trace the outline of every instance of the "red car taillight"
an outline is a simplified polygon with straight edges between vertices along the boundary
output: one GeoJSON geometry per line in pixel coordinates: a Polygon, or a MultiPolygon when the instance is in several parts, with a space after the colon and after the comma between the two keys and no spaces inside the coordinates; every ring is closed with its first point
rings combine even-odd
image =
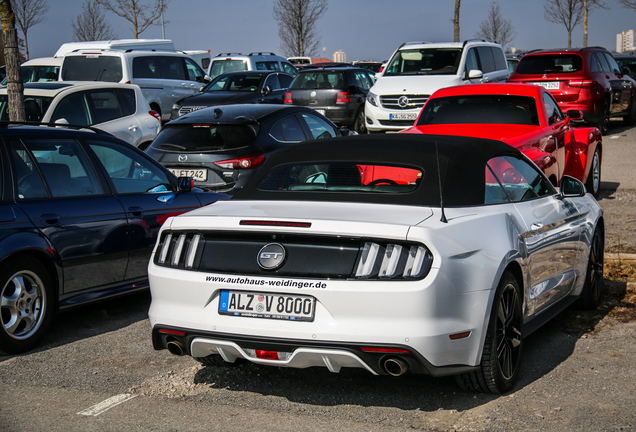
{"type": "Polygon", "coordinates": [[[260,154],[258,155],[252,155],[240,158],[234,159],[215,162],[215,165],[225,169],[250,169],[254,168],[258,166],[262,163],[265,158],[265,154],[260,154]]]}
{"type": "Polygon", "coordinates": [[[293,101],[291,92],[286,92],[284,98],[284,103],[287,104],[293,104],[293,101]]]}
{"type": "Polygon", "coordinates": [[[570,80],[568,81],[568,85],[574,87],[590,87],[595,82],[592,80],[582,80],[578,79],[580,80],[570,80]]]}
{"type": "Polygon", "coordinates": [[[336,103],[344,103],[351,102],[352,100],[350,94],[347,92],[338,92],[337,96],[336,103]]]}
{"type": "Polygon", "coordinates": [[[156,111],[152,110],[151,109],[148,113],[155,118],[160,122],[161,122],[161,118],[160,114],[156,111]]]}

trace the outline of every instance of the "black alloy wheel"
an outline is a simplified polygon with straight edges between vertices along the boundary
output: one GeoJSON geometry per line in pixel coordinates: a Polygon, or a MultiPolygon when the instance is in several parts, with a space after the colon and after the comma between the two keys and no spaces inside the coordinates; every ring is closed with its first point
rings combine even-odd
{"type": "Polygon", "coordinates": [[[509,272],[505,272],[499,284],[492,310],[483,349],[480,365],[478,370],[455,376],[457,383],[466,390],[497,394],[505,392],[512,388],[517,379],[523,345],[522,334],[523,317],[522,312],[522,302],[518,280],[509,272]]]}
{"type": "Polygon", "coordinates": [[[600,303],[602,295],[604,257],[604,233],[602,227],[597,226],[592,237],[585,282],[580,296],[575,305],[578,308],[584,310],[593,310],[597,308],[600,303]]]}

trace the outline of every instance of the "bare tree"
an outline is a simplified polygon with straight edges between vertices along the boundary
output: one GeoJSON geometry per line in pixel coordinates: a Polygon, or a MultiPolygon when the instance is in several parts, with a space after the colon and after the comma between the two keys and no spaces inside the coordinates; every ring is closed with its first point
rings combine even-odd
{"type": "Polygon", "coordinates": [[[144,31],[151,25],[158,25],[163,13],[166,9],[170,0],[148,0],[149,4],[147,4],[141,0],[94,0],[105,9],[125,19],[131,23],[134,38],[138,39],[140,34],[144,31]]]}
{"type": "Polygon", "coordinates": [[[624,6],[622,7],[630,8],[636,10],[636,0],[617,0],[624,6]]]}
{"type": "Polygon", "coordinates": [[[568,33],[568,48],[572,47],[572,31],[581,21],[583,17],[583,9],[581,0],[546,0],[544,7],[544,15],[547,20],[554,23],[564,25],[568,33]]]}
{"type": "Polygon", "coordinates": [[[108,23],[107,23],[99,5],[95,0],[88,0],[83,6],[84,12],[76,17],[76,20],[72,22],[73,34],[74,40],[79,41],[91,41],[116,39],[116,37],[108,23]]]}
{"type": "Polygon", "coordinates": [[[6,63],[7,83],[7,92],[9,115],[10,121],[25,121],[25,115],[23,93],[24,86],[23,82],[20,65],[18,41],[15,16],[10,0],[0,0],[0,19],[2,26],[2,38],[4,45],[4,54],[6,63]]]}
{"type": "Polygon", "coordinates": [[[310,56],[315,55],[320,43],[317,25],[318,20],[326,11],[328,7],[328,0],[276,0],[274,4],[273,15],[279,25],[279,29],[278,33],[281,40],[281,48],[285,56],[310,56]]]}
{"type": "Polygon", "coordinates": [[[493,1],[487,19],[481,22],[478,31],[475,36],[479,38],[491,39],[501,44],[504,48],[511,43],[515,35],[515,31],[510,21],[511,20],[506,20],[502,17],[499,5],[493,1]]]}
{"type": "Polygon", "coordinates": [[[588,47],[588,21],[590,9],[591,10],[595,8],[600,8],[607,9],[607,6],[600,0],[581,0],[584,14],[583,22],[584,22],[583,29],[584,27],[583,38],[583,47],[588,47]]]}
{"type": "Polygon", "coordinates": [[[461,0],[455,0],[454,15],[453,21],[454,29],[454,42],[459,42],[460,40],[460,25],[459,21],[460,13],[460,6],[461,0]]]}
{"type": "Polygon", "coordinates": [[[15,15],[15,24],[21,31],[24,37],[25,55],[26,59],[29,60],[29,55],[28,38],[27,33],[30,28],[42,22],[46,19],[46,15],[48,11],[48,7],[47,0],[12,0],[11,3],[12,3],[15,15]]]}

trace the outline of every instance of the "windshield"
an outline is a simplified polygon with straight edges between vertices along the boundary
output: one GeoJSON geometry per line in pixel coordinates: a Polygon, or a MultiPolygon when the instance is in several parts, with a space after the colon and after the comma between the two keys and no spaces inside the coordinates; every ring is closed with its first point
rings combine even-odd
{"type": "Polygon", "coordinates": [[[236,75],[223,75],[216,78],[204,89],[204,92],[227,91],[256,92],[260,88],[261,82],[264,78],[262,75],[249,75],[240,74],[236,75]]]}
{"type": "Polygon", "coordinates": [[[119,82],[122,80],[122,68],[120,56],[107,56],[96,54],[94,55],[68,56],[64,58],[62,70],[62,80],[67,81],[96,81],[119,82]]]}
{"type": "Polygon", "coordinates": [[[151,147],[158,150],[180,152],[184,151],[197,152],[209,151],[207,152],[222,151],[250,146],[256,140],[256,132],[250,125],[240,125],[188,124],[186,125],[178,125],[164,128],[152,143],[151,147]]]}
{"type": "Polygon", "coordinates": [[[429,99],[424,107],[416,125],[457,124],[503,124],[540,125],[534,98],[530,97],[503,95],[472,95],[470,96],[460,96],[429,99]]]}
{"type": "Polygon", "coordinates": [[[303,89],[343,89],[345,81],[343,72],[325,71],[327,72],[307,72],[301,73],[295,77],[289,88],[294,90],[303,89]]]}
{"type": "MultiPolygon", "coordinates": [[[[52,97],[30,96],[25,95],[24,99],[25,117],[26,121],[31,121],[40,122],[48,108],[53,98],[52,97]]],[[[10,121],[9,112],[7,99],[7,95],[0,95],[0,121],[10,121]]]]}
{"type": "Polygon", "coordinates": [[[453,75],[457,74],[462,51],[462,48],[420,48],[418,49],[411,49],[399,50],[390,61],[387,66],[384,76],[410,75],[453,75]]]}

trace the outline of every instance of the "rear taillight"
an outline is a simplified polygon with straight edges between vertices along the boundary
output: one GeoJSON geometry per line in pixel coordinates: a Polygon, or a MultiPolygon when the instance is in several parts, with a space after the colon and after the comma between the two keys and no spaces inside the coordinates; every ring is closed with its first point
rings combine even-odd
{"type": "Polygon", "coordinates": [[[350,94],[347,92],[338,92],[337,96],[336,103],[347,103],[352,101],[350,94]]]}
{"type": "Polygon", "coordinates": [[[416,279],[425,277],[431,267],[433,257],[429,250],[423,245],[380,244],[373,242],[366,242],[363,247],[355,271],[355,277],[358,278],[374,279],[379,278],[416,279]]]}
{"type": "Polygon", "coordinates": [[[254,168],[258,166],[262,163],[265,158],[265,154],[261,154],[257,155],[252,155],[240,158],[215,162],[215,165],[225,169],[249,169],[254,168]]]}
{"type": "Polygon", "coordinates": [[[291,92],[286,92],[284,98],[284,103],[287,104],[293,104],[293,100],[291,92]]]}
{"type": "Polygon", "coordinates": [[[574,87],[589,87],[595,82],[592,80],[569,80],[567,85],[574,87]]]}
{"type": "Polygon", "coordinates": [[[152,110],[151,109],[148,113],[155,118],[160,122],[161,122],[161,118],[160,114],[156,111],[152,110]]]}

